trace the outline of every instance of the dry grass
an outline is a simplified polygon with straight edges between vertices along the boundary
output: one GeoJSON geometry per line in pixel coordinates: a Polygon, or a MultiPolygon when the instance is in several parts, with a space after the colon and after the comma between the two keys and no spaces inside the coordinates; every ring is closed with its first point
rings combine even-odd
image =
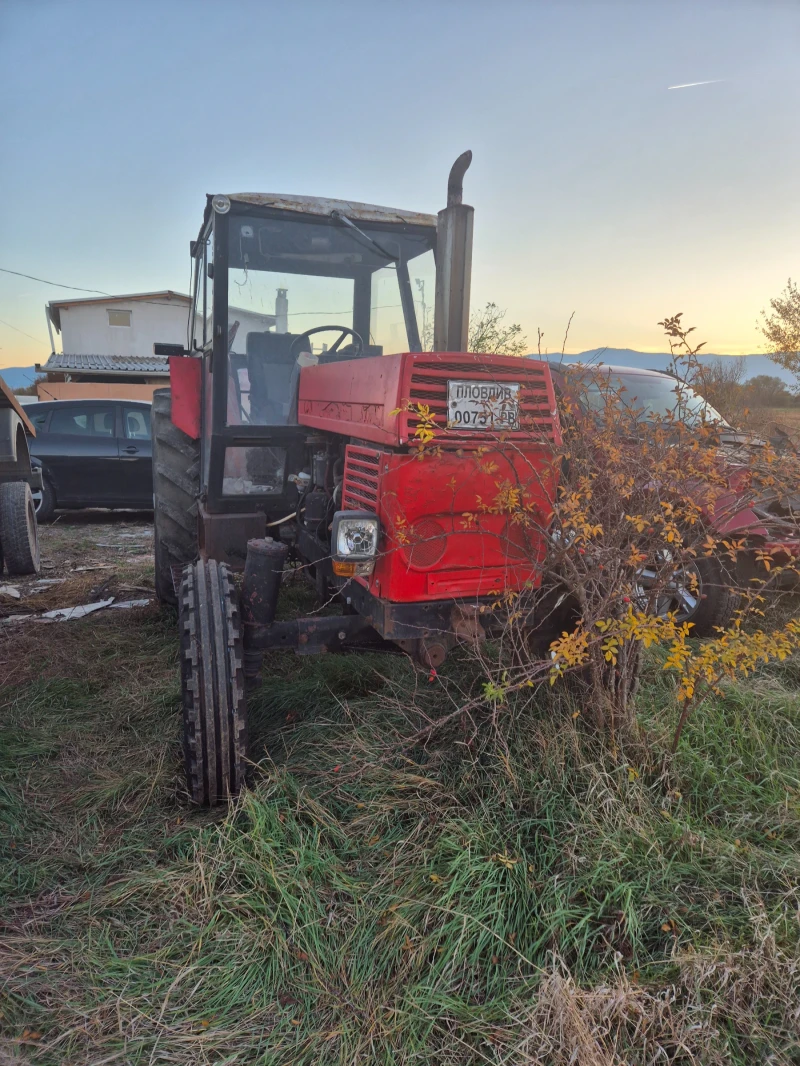
{"type": "MultiPolygon", "coordinates": [[[[435,1065],[720,1066],[797,1063],[800,992],[800,710],[796,696],[800,665],[788,662],[730,690],[689,727],[678,761],[666,763],[656,754],[674,714],[669,687],[652,662],[639,705],[651,739],[635,766],[596,747],[571,706],[530,701],[510,705],[502,739],[481,733],[468,748],[459,730],[429,749],[404,747],[403,738],[475,683],[468,663],[452,661],[434,684],[416,675],[405,659],[375,657],[272,658],[270,681],[253,701],[254,786],[227,815],[194,814],[185,806],[180,777],[175,632],[171,615],[152,610],[14,630],[0,649],[8,679],[0,697],[0,745],[3,923],[0,944],[0,1063],[72,1066],[109,1064],[435,1065]]],[[[132,563],[119,580],[146,582],[144,564],[132,563]]]]}

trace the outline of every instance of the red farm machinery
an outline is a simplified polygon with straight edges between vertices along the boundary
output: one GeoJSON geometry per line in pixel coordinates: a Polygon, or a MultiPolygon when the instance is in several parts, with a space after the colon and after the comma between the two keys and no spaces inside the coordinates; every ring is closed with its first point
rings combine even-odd
{"type": "Polygon", "coordinates": [[[479,639],[493,623],[498,591],[538,586],[544,539],[530,540],[537,523],[515,524],[502,509],[482,506],[506,486],[545,522],[554,490],[551,458],[559,433],[550,369],[541,361],[467,353],[473,209],[462,203],[462,180],[472,156],[466,152],[451,168],[447,207],[436,216],[335,200],[260,194],[209,195],[199,236],[191,245],[194,285],[186,348],[157,344],[156,351],[170,356],[170,389],[155,392],[153,411],[156,583],[159,600],[178,604],[187,778],[192,801],[213,805],[236,793],[244,779],[246,756],[246,688],[259,679],[264,651],[289,648],[297,653],[343,652],[392,643],[428,667],[438,667],[457,639],[479,639]],[[283,577],[290,567],[302,570],[336,612],[277,622],[276,606],[283,577]]]}

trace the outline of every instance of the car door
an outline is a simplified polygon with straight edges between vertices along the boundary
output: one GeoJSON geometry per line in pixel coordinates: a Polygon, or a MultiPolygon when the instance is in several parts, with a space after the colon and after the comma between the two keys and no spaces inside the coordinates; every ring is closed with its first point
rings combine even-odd
{"type": "Polygon", "coordinates": [[[119,452],[115,426],[115,405],[111,403],[87,401],[63,401],[52,407],[47,436],[47,455],[41,455],[52,475],[59,502],[88,506],[108,505],[118,493],[119,468],[119,452]]]}
{"type": "Polygon", "coordinates": [[[120,485],[130,506],[153,507],[152,452],[150,417],[150,404],[129,404],[121,403],[122,435],[119,440],[120,470],[120,485]]]}

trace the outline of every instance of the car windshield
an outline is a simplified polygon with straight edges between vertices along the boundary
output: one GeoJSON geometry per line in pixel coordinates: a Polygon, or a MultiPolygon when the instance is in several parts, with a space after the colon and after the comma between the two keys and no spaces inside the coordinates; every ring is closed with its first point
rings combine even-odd
{"type": "Polygon", "coordinates": [[[642,420],[660,422],[678,420],[692,427],[704,423],[716,423],[728,427],[727,423],[721,414],[688,385],[668,376],[601,371],[582,372],[578,378],[589,407],[593,410],[601,410],[609,400],[622,405],[642,420]]]}

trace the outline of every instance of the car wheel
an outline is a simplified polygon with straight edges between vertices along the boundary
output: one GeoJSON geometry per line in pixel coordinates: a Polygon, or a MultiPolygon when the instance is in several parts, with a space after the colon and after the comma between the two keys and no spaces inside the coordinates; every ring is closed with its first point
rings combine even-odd
{"type": "MultiPolygon", "coordinates": [[[[711,557],[701,559],[675,570],[670,581],[659,596],[655,609],[660,616],[674,611],[678,623],[691,622],[690,635],[694,637],[707,637],[715,635],[718,629],[728,627],[740,602],[740,595],[730,586],[730,579],[725,567],[719,559],[711,557]]],[[[648,582],[653,580],[653,573],[644,568],[640,573],[642,598],[646,598],[648,582]]]]}
{"type": "Polygon", "coordinates": [[[32,495],[34,507],[38,522],[48,521],[53,517],[56,506],[56,500],[55,493],[52,486],[45,476],[42,474],[42,485],[41,489],[32,489],[32,495]]]}
{"type": "Polygon", "coordinates": [[[7,570],[10,575],[37,574],[40,569],[40,558],[37,521],[30,485],[24,481],[0,483],[0,540],[7,570]]]}

